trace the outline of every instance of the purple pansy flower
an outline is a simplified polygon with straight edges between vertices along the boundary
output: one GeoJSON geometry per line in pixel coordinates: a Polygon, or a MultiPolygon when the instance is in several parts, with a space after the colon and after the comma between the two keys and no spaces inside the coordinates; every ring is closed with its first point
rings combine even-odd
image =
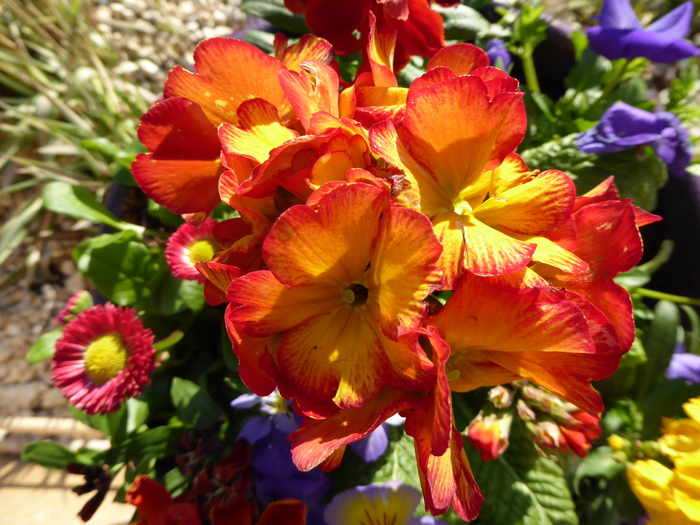
{"type": "Polygon", "coordinates": [[[605,112],[596,126],[578,135],[576,139],[578,148],[585,153],[600,154],[618,152],[648,143],[667,165],[671,173],[683,174],[692,157],[691,145],[687,132],[677,117],[669,112],[652,113],[621,102],[616,102],[605,112]]]}
{"type": "Polygon", "coordinates": [[[491,66],[498,67],[507,72],[512,61],[512,57],[505,46],[502,40],[498,39],[491,39],[487,42],[485,50],[489,58],[491,66]],[[500,58],[500,66],[498,62],[500,58]]]}
{"type": "Polygon", "coordinates": [[[376,483],[366,486],[359,486],[345,491],[335,496],[327,506],[324,512],[324,518],[327,525],[346,525],[350,523],[390,523],[394,525],[447,525],[443,520],[427,516],[419,517],[412,517],[421,499],[421,493],[416,489],[399,481],[390,481],[385,483],[376,483]]]}
{"type": "Polygon", "coordinates": [[[246,440],[253,445],[253,467],[255,475],[255,486],[257,497],[263,505],[280,499],[290,498],[299,499],[311,507],[318,504],[330,487],[330,480],[326,473],[316,469],[308,472],[302,472],[297,469],[292,460],[290,445],[287,435],[297,429],[299,425],[287,402],[275,391],[271,395],[263,397],[252,394],[242,394],[231,403],[232,408],[247,409],[260,404],[260,411],[267,416],[256,416],[249,420],[240,431],[239,437],[246,440]]]}
{"type": "Polygon", "coordinates": [[[686,349],[682,342],[678,342],[668,368],[666,374],[669,379],[684,379],[689,383],[700,383],[700,356],[695,354],[687,353],[686,349]]]}
{"type": "Polygon", "coordinates": [[[700,51],[692,44],[684,40],[690,30],[693,6],[691,1],[686,2],[644,29],[634,12],[629,0],[604,0],[601,13],[598,17],[599,26],[588,29],[588,36],[591,47],[599,54],[611,60],[644,57],[658,63],[670,62],[698,55],[700,51]]]}

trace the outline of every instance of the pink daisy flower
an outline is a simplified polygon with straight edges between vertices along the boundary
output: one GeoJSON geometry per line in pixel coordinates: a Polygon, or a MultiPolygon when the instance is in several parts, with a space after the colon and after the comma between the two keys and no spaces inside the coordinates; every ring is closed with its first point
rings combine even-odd
{"type": "Polygon", "coordinates": [[[118,410],[126,398],[138,396],[150,381],[150,375],[155,367],[154,333],[143,326],[134,309],[107,304],[94,306],[80,313],[65,325],[62,337],[56,342],[56,350],[52,363],[53,381],[70,403],[92,415],[97,413],[104,414],[118,410]]]}
{"type": "Polygon", "coordinates": [[[211,218],[207,218],[199,228],[187,223],[181,225],[169,239],[165,251],[165,258],[174,276],[181,280],[194,280],[200,283],[206,282],[206,278],[197,271],[195,266],[197,262],[210,262],[222,246],[214,235],[214,227],[219,223],[211,218]]]}

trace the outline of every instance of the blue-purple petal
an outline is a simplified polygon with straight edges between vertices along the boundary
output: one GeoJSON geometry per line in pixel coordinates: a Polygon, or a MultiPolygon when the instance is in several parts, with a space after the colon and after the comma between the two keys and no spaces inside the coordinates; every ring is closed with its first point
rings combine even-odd
{"type": "Polygon", "coordinates": [[[280,478],[271,477],[264,475],[256,475],[255,484],[256,496],[263,505],[273,501],[290,498],[301,500],[309,506],[318,502],[330,488],[330,481],[327,475],[321,471],[314,470],[309,472],[298,472],[292,476],[280,478]]]}
{"type": "Polygon", "coordinates": [[[260,396],[250,393],[248,394],[243,394],[231,401],[230,406],[235,409],[249,409],[261,403],[262,399],[260,396]]]}
{"type": "Polygon", "coordinates": [[[272,429],[272,423],[270,419],[262,416],[256,416],[247,421],[244,425],[239,434],[239,439],[244,439],[250,443],[254,444],[269,435],[272,429]]]}
{"type": "Polygon", "coordinates": [[[644,57],[654,62],[661,63],[671,62],[695,56],[700,52],[693,44],[684,40],[671,37],[661,33],[657,33],[642,29],[631,30],[606,28],[599,26],[588,29],[588,34],[590,45],[597,53],[611,60],[615,60],[623,58],[630,59],[644,57]]]}
{"type": "Polygon", "coordinates": [[[642,27],[629,1],[627,0],[604,0],[601,8],[601,12],[598,18],[600,26],[621,29],[636,29],[642,27]]]}
{"type": "Polygon", "coordinates": [[[505,46],[502,40],[498,39],[490,39],[487,43],[485,49],[490,61],[490,66],[499,67],[503,70],[507,71],[512,61],[512,57],[505,46]],[[499,63],[499,58],[501,62],[499,63]]]}
{"type": "Polygon", "coordinates": [[[682,39],[686,37],[690,31],[692,22],[693,10],[693,5],[692,1],[687,1],[670,12],[666,15],[650,25],[646,29],[653,32],[663,34],[672,38],[682,39]]]}
{"type": "Polygon", "coordinates": [[[349,445],[365,462],[373,462],[380,458],[384,453],[388,445],[388,438],[386,430],[382,424],[377,429],[364,438],[349,445]]]}
{"type": "Polygon", "coordinates": [[[673,379],[684,379],[693,383],[700,383],[700,356],[694,354],[684,353],[676,353],[673,356],[666,373],[668,378],[673,379]]]}

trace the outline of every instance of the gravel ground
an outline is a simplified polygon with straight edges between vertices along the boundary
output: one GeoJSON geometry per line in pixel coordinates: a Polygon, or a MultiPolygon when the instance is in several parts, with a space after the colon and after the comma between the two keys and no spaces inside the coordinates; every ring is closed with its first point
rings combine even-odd
{"type": "MultiPolygon", "coordinates": [[[[50,361],[34,365],[26,363],[27,352],[40,335],[55,328],[54,318],[73,294],[86,286],[70,258],[70,252],[82,238],[81,233],[71,234],[72,224],[62,224],[63,239],[52,238],[34,241],[21,246],[0,267],[0,281],[23,267],[28,257],[35,262],[32,271],[19,274],[19,280],[0,293],[0,417],[12,415],[67,415],[66,403],[60,392],[51,386],[50,361]]],[[[192,67],[192,52],[198,42],[204,38],[229,35],[243,23],[245,17],[239,8],[241,0],[124,0],[117,2],[102,0],[93,3],[92,20],[97,30],[95,38],[115,43],[121,61],[116,69],[154,94],[153,101],[160,94],[168,70],[176,64],[192,67]]],[[[11,213],[23,200],[37,196],[30,192],[0,195],[0,224],[4,224],[11,213]]],[[[18,181],[15,171],[11,168],[3,171],[0,189],[18,181]]]]}

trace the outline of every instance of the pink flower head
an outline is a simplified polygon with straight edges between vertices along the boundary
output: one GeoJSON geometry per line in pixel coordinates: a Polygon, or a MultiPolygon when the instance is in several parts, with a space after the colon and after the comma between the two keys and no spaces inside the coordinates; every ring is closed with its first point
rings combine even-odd
{"type": "Polygon", "coordinates": [[[81,312],[93,306],[93,302],[91,294],[85,290],[81,290],[70,297],[66,304],[56,317],[56,324],[63,325],[67,323],[81,312]]]}
{"type": "Polygon", "coordinates": [[[205,263],[211,261],[222,246],[214,235],[214,227],[219,223],[211,218],[207,218],[199,228],[187,223],[181,225],[169,239],[165,251],[166,260],[174,276],[181,280],[194,280],[204,284],[207,279],[196,270],[196,262],[205,263]]]}
{"type": "Polygon", "coordinates": [[[104,414],[116,411],[125,399],[139,395],[150,381],[150,374],[155,368],[153,343],[154,336],[151,330],[144,328],[134,309],[107,304],[94,306],[80,313],[65,326],[62,337],[56,342],[56,350],[52,363],[53,381],[73,405],[89,414],[104,414]]]}

